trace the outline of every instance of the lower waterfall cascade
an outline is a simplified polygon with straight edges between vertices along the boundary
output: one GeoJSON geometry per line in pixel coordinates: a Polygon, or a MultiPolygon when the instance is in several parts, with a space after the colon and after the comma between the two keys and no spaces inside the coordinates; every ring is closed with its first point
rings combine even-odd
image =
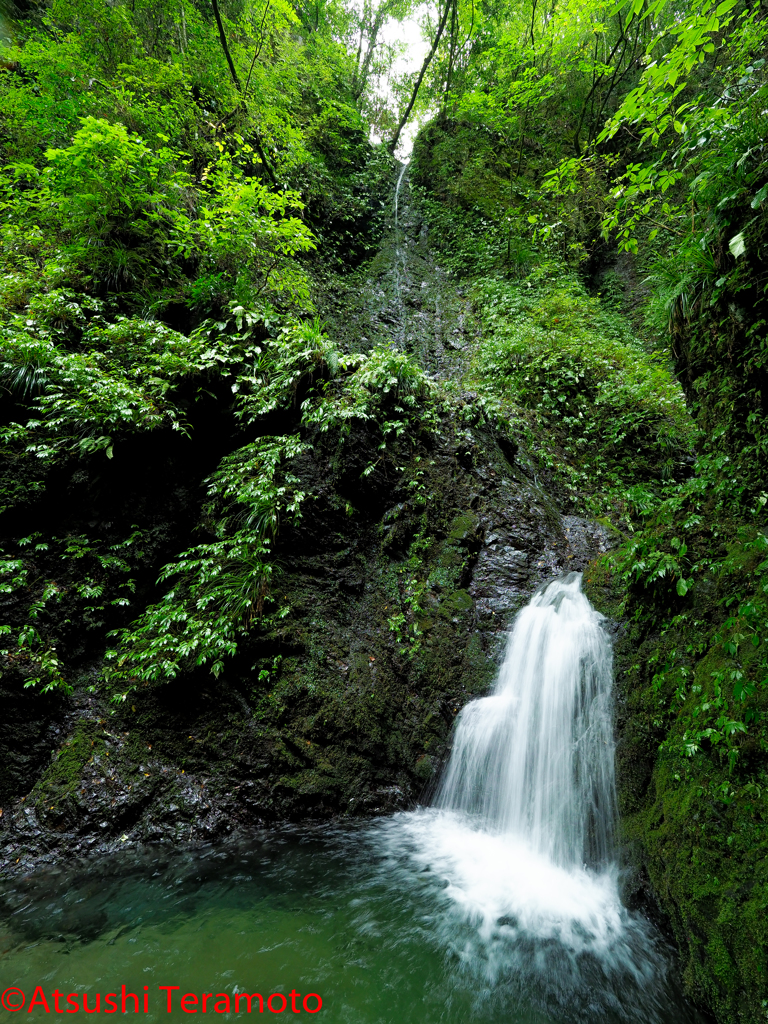
{"type": "MultiPolygon", "coordinates": [[[[617,817],[612,706],[612,647],[599,614],[581,591],[581,573],[572,572],[543,586],[518,614],[507,640],[505,655],[493,692],[466,705],[457,719],[452,750],[430,807],[399,815],[382,826],[393,859],[441,876],[447,911],[438,928],[445,946],[468,973],[479,973],[490,987],[519,989],[520,1001],[537,1005],[547,1019],[641,1021],[645,1024],[667,1021],[675,982],[668,952],[646,920],[622,906],[614,838],[617,817]]],[[[676,1021],[697,1020],[694,1009],[678,1005],[676,1021]]]]}
{"type": "Polygon", "coordinates": [[[521,612],[509,637],[506,654],[493,694],[467,705],[458,720],[453,751],[435,805],[476,816],[487,831],[514,834],[560,867],[609,862],[616,809],[613,731],[611,710],[612,652],[600,618],[580,591],[580,574],[574,572],[539,591],[521,612]]]}

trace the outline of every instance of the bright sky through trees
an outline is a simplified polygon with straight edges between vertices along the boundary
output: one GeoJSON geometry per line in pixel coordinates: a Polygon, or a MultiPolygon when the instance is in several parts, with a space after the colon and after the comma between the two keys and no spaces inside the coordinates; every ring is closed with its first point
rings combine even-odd
{"type": "MultiPolygon", "coordinates": [[[[425,5],[420,5],[411,16],[400,22],[390,21],[382,29],[382,40],[388,44],[400,43],[405,47],[402,53],[395,61],[391,74],[393,78],[409,74],[417,74],[429,48],[429,43],[424,37],[420,23],[425,11],[425,5]]],[[[413,143],[422,119],[414,117],[406,126],[401,135],[395,155],[401,160],[409,157],[413,147],[413,143]]],[[[383,95],[391,95],[389,81],[382,90],[383,95]]]]}

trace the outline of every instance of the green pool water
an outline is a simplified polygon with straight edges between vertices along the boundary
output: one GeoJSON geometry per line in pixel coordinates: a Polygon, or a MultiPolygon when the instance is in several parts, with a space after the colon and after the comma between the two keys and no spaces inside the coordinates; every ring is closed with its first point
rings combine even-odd
{"type": "MultiPolygon", "coordinates": [[[[133,851],[0,883],[0,987],[18,986],[27,1003],[15,1020],[71,1020],[74,1015],[54,1012],[52,991],[88,993],[90,1006],[110,992],[148,993],[149,1021],[190,1020],[178,1003],[182,994],[225,993],[233,1010],[236,993],[285,994],[289,1000],[280,1018],[293,1018],[290,991],[301,993],[295,1006],[305,1019],[348,1024],[553,1024],[563,1022],[695,1022],[699,1019],[681,996],[668,950],[647,923],[620,908],[613,877],[563,872],[469,822],[439,811],[422,811],[348,828],[283,829],[259,835],[246,844],[182,851],[133,851]],[[26,1010],[37,986],[47,995],[51,1009],[26,1010]],[[319,1013],[307,1013],[300,1004],[307,993],[317,993],[323,1001],[319,1013]],[[170,1016],[161,986],[176,986],[170,1016]]],[[[240,1014],[214,1013],[215,998],[210,998],[205,1013],[220,1019],[248,1019],[243,1001],[240,1014]]],[[[251,1015],[273,1020],[276,1014],[254,1001],[251,1015]]]]}

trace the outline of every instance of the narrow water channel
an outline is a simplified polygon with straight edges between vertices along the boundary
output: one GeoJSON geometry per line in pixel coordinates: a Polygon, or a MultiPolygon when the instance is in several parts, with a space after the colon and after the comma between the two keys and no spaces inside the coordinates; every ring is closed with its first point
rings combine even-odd
{"type": "MultiPolygon", "coordinates": [[[[493,694],[467,705],[458,721],[452,755],[432,806],[359,825],[275,830],[253,838],[248,844],[186,851],[143,851],[14,880],[0,886],[0,971],[4,985],[19,986],[29,998],[34,990],[88,993],[93,1007],[96,993],[148,991],[149,1020],[188,1019],[178,1005],[179,995],[213,993],[205,1012],[212,1012],[220,992],[222,1012],[241,993],[317,993],[323,1001],[316,1018],[334,1024],[620,1024],[694,1024],[699,1019],[680,993],[670,950],[649,923],[620,904],[614,844],[615,811],[610,693],[612,652],[597,615],[581,592],[578,573],[540,590],[518,616],[509,637],[506,657],[493,694]],[[162,986],[176,986],[171,1018],[162,986]]],[[[65,1019],[38,1006],[25,1019],[65,1019]]]]}

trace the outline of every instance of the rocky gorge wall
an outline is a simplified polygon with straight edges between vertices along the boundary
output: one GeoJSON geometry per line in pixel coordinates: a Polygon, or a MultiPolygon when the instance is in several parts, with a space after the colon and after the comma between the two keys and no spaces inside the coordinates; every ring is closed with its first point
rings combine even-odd
{"type": "MultiPolygon", "coordinates": [[[[100,682],[104,641],[89,639],[80,681],[70,696],[24,690],[22,677],[3,680],[1,868],[24,871],[35,863],[135,842],[211,840],[273,820],[386,812],[412,804],[428,788],[444,759],[454,718],[465,702],[491,685],[512,615],[542,582],[565,571],[581,569],[610,543],[607,528],[561,512],[540,485],[528,456],[457,381],[478,329],[469,300],[435,265],[426,230],[405,184],[398,223],[391,222],[378,255],[353,278],[326,288],[327,317],[342,341],[364,347],[386,337],[417,356],[439,384],[453,388],[454,403],[438,422],[402,439],[369,475],[360,475],[376,456],[377,437],[362,424],[344,438],[318,433],[293,468],[313,501],[299,524],[283,529],[277,543],[278,587],[291,612],[270,625],[256,623],[247,642],[217,680],[202,668],[161,687],[141,687],[116,706],[100,682]]],[[[130,517],[149,508],[159,548],[155,558],[191,529],[200,506],[200,479],[229,436],[216,422],[180,461],[172,442],[157,444],[127,495],[119,495],[87,467],[62,485],[69,498],[59,530],[73,529],[85,513],[104,531],[128,496],[130,517]]]]}

